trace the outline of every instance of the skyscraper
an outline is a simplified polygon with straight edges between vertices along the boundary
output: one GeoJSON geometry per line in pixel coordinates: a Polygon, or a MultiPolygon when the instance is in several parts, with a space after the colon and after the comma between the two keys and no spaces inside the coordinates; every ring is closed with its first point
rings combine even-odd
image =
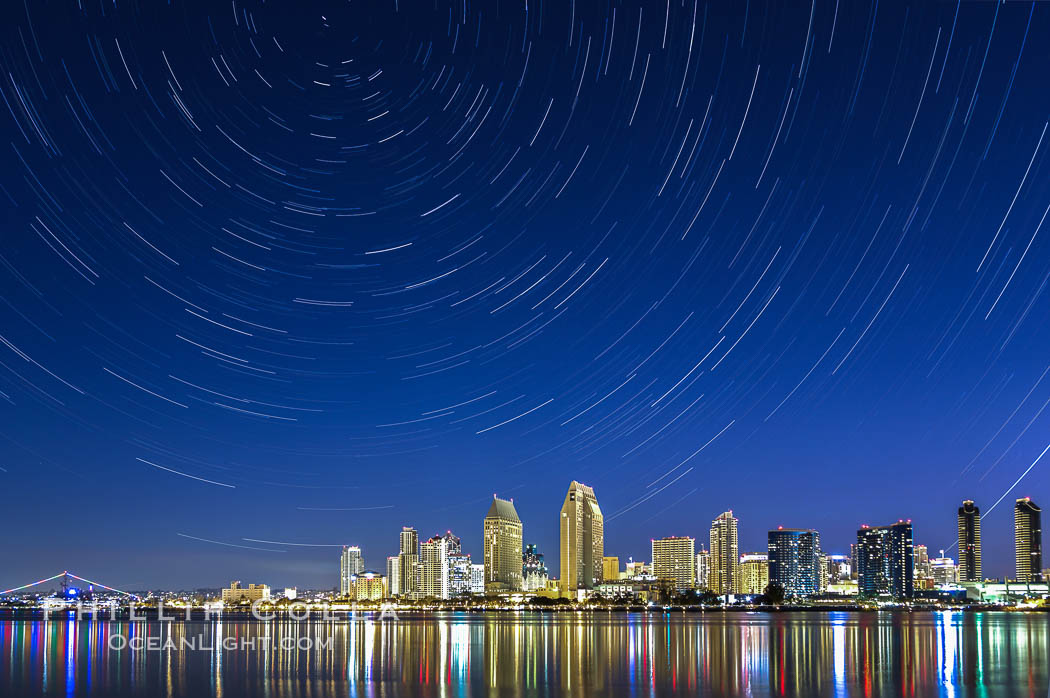
{"type": "Polygon", "coordinates": [[[563,593],[574,595],[577,590],[593,588],[602,582],[602,561],[604,550],[603,516],[591,487],[572,481],[566,495],[560,515],[560,559],[561,589],[563,593]]]}
{"type": "Polygon", "coordinates": [[[400,595],[400,555],[388,556],[386,565],[388,590],[389,596],[395,597],[400,595]]]}
{"type": "Polygon", "coordinates": [[[1028,497],[1015,500],[1015,543],[1016,579],[1020,582],[1035,582],[1042,581],[1041,524],[1041,509],[1028,497]]]}
{"type": "Polygon", "coordinates": [[[730,510],[720,515],[713,521],[710,533],[710,552],[708,589],[716,594],[725,595],[735,592],[739,561],[738,534],[738,521],[730,510]]]}
{"type": "Polygon", "coordinates": [[[651,540],[653,574],[659,579],[674,581],[675,589],[682,590],[694,588],[696,576],[695,565],[695,542],[693,538],[675,536],[651,540]]]}
{"type": "Polygon", "coordinates": [[[981,555],[981,523],[980,510],[972,500],[965,500],[958,510],[958,548],[959,552],[958,581],[963,582],[979,582],[983,581],[981,555]]]}
{"type": "Polygon", "coordinates": [[[400,546],[398,570],[398,592],[400,596],[410,597],[414,596],[418,590],[417,577],[417,570],[419,557],[418,552],[418,533],[413,527],[402,527],[400,538],[400,546]]]}
{"type": "Polygon", "coordinates": [[[522,562],[523,589],[527,591],[534,591],[546,588],[549,577],[543,554],[539,552],[536,544],[527,544],[524,550],[522,562]]]}
{"type": "Polygon", "coordinates": [[[345,596],[350,594],[352,590],[352,577],[365,571],[365,567],[360,547],[354,546],[343,546],[341,555],[340,574],[340,591],[341,595],[345,596]]]}
{"type": "Polygon", "coordinates": [[[484,520],[484,559],[486,591],[519,591],[523,589],[522,566],[522,543],[523,527],[512,501],[500,499],[494,496],[492,503],[484,520]]]}
{"type": "Polygon", "coordinates": [[[449,587],[449,567],[447,547],[452,541],[442,536],[434,536],[420,545],[420,587],[419,591],[421,596],[442,599],[450,598],[449,587]]]}
{"type": "Polygon", "coordinates": [[[769,582],[769,559],[767,553],[746,553],[740,556],[739,572],[736,591],[741,594],[748,595],[762,594],[769,582]]]}
{"type": "Polygon", "coordinates": [[[618,581],[620,577],[619,560],[618,556],[603,556],[602,561],[602,577],[604,582],[613,582],[618,581]]]}
{"type": "Polygon", "coordinates": [[[782,587],[786,597],[806,597],[820,593],[822,584],[823,571],[821,563],[820,538],[816,531],[808,529],[791,529],[779,528],[768,532],[767,538],[769,569],[769,581],[782,587]]]}
{"type": "Polygon", "coordinates": [[[858,542],[855,563],[857,568],[859,593],[863,596],[891,595],[895,598],[911,598],[914,594],[914,559],[912,526],[910,521],[900,521],[889,526],[873,527],[863,526],[857,533],[858,542]]]}
{"type": "Polygon", "coordinates": [[[696,555],[696,586],[700,589],[708,589],[709,579],[710,554],[706,548],[702,546],[700,550],[696,555]]]}

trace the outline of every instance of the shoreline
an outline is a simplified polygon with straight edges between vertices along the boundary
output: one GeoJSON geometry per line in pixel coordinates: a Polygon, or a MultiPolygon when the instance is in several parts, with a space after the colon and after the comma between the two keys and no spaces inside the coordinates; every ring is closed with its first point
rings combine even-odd
{"type": "Polygon", "coordinates": [[[1026,608],[990,606],[930,607],[874,607],[844,605],[823,607],[673,607],[651,608],[640,607],[552,609],[548,608],[499,609],[495,608],[451,609],[399,609],[313,610],[309,612],[265,611],[267,617],[259,617],[250,611],[207,612],[197,609],[188,614],[183,610],[166,609],[162,616],[156,609],[137,609],[134,616],[126,609],[115,612],[100,609],[96,617],[87,609],[78,615],[77,610],[53,610],[46,613],[42,610],[0,609],[0,621],[67,622],[71,620],[84,622],[187,623],[232,621],[262,623],[295,621],[300,622],[350,622],[363,619],[395,622],[404,618],[421,619],[451,616],[521,616],[538,617],[572,615],[601,616],[643,616],[656,618],[683,615],[692,616],[752,614],[780,615],[837,613],[914,615],[950,612],[970,614],[987,613],[1048,613],[1050,608],[1026,608]]]}

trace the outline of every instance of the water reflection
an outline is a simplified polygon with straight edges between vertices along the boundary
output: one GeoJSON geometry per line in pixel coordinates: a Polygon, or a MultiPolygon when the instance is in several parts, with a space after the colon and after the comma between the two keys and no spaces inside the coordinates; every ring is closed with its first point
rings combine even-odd
{"type": "Polygon", "coordinates": [[[362,618],[349,622],[300,621],[181,623],[136,622],[0,621],[0,694],[224,696],[228,695],[307,696],[337,693],[354,696],[420,695],[441,697],[485,694],[504,696],[586,694],[639,696],[677,694],[781,696],[1047,696],[1047,616],[1040,614],[867,614],[814,612],[771,614],[534,614],[475,615],[451,613],[396,621],[362,618]],[[126,643],[151,639],[159,649],[135,651],[126,643]]]}

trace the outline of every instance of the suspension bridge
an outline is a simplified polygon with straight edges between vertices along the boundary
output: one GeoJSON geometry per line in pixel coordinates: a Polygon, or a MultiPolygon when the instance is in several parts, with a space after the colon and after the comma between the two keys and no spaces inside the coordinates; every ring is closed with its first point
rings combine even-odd
{"type": "Polygon", "coordinates": [[[27,584],[10,589],[0,591],[0,595],[6,595],[29,589],[61,578],[62,596],[68,596],[70,588],[75,591],[75,587],[70,584],[70,579],[89,585],[90,591],[94,591],[95,587],[108,591],[124,595],[130,598],[139,599],[140,597],[135,594],[106,585],[77,575],[66,570],[52,576],[27,584]]]}

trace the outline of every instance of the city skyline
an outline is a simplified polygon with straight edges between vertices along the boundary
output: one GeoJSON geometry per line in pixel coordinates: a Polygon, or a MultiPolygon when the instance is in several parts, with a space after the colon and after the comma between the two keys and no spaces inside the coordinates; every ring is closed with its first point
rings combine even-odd
{"type": "MultiPolygon", "coordinates": [[[[702,548],[698,551],[694,537],[673,535],[650,539],[650,557],[639,561],[655,578],[671,580],[679,590],[704,589],[723,594],[761,594],[768,582],[780,585],[788,597],[799,598],[825,594],[836,575],[831,566],[844,559],[852,568],[862,594],[888,593],[905,599],[914,596],[923,577],[939,584],[983,582],[989,579],[1046,582],[1041,555],[1042,541],[1040,507],[1027,496],[1015,501],[1015,523],[1012,544],[1015,554],[1013,571],[999,575],[980,575],[983,546],[980,531],[980,510],[973,500],[964,500],[958,510],[957,560],[945,555],[930,559],[927,545],[916,542],[911,519],[880,526],[861,525],[849,556],[823,549],[819,531],[808,529],[788,529],[781,526],[767,532],[767,552],[740,552],[738,540],[739,521],[730,510],[717,516],[710,529],[711,548],[725,551],[730,571],[727,579],[716,562],[716,576],[710,576],[710,553],[702,548]]],[[[498,559],[486,562],[494,567],[501,565],[498,558],[516,549],[512,559],[521,558],[520,584],[490,583],[495,573],[485,568],[485,590],[490,593],[543,590],[545,586],[524,583],[530,568],[549,578],[542,551],[536,543],[523,543],[523,525],[510,500],[501,500],[495,494],[484,521],[486,553],[493,548],[498,559]],[[501,541],[508,523],[514,528],[509,543],[501,541]]],[[[592,593],[600,582],[584,588],[575,580],[549,575],[550,582],[565,596],[592,593]]],[[[573,480],[562,511],[562,520],[567,519],[566,510],[579,493],[587,508],[595,497],[592,489],[573,480]]],[[[620,579],[620,556],[601,556],[601,583],[620,579]]],[[[461,552],[461,539],[450,532],[430,540],[453,539],[455,552],[461,552]]],[[[422,594],[450,599],[447,587],[440,592],[422,594]]],[[[343,547],[341,569],[345,569],[348,548],[343,547]]],[[[441,574],[450,575],[447,566],[441,574]]]]}

